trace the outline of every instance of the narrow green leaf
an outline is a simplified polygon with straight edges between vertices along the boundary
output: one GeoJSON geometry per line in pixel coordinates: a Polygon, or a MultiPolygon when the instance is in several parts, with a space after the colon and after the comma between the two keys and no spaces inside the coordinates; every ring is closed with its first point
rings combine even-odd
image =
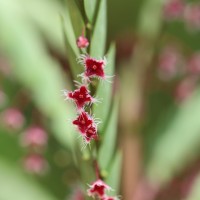
{"type": "Polygon", "coordinates": [[[58,65],[47,52],[45,47],[38,36],[31,27],[25,24],[26,21],[20,20],[16,11],[12,9],[12,0],[0,0],[0,21],[1,27],[0,31],[1,43],[1,48],[11,63],[15,63],[12,67],[13,72],[18,80],[29,92],[29,94],[39,109],[50,121],[50,125],[56,138],[64,145],[72,149],[74,148],[75,140],[73,127],[67,124],[67,118],[73,118],[75,114],[71,105],[65,102],[59,92],[66,87],[66,83],[64,79],[63,73],[58,65]],[[15,20],[10,19],[11,14],[15,20]]]}
{"type": "Polygon", "coordinates": [[[180,170],[186,166],[188,162],[196,156],[196,152],[198,147],[200,143],[200,125],[199,121],[200,117],[200,95],[197,90],[195,95],[188,101],[183,105],[174,117],[169,124],[167,128],[162,135],[158,140],[154,147],[150,162],[148,166],[147,171],[148,175],[152,181],[160,182],[161,183],[168,182],[174,175],[178,170],[180,170]]]}
{"type": "Polygon", "coordinates": [[[122,153],[119,151],[118,151],[113,159],[111,163],[111,165],[109,169],[108,176],[106,180],[106,183],[111,186],[111,187],[115,190],[111,191],[112,195],[117,195],[119,190],[121,175],[122,158],[122,153]]]}
{"type": "Polygon", "coordinates": [[[99,57],[103,57],[105,52],[106,38],[107,27],[106,22],[107,16],[106,11],[107,13],[107,7],[106,0],[100,0],[99,8],[95,25],[94,24],[94,28],[91,40],[90,53],[91,56],[99,58],[99,57]]]}
{"type": "Polygon", "coordinates": [[[147,0],[146,2],[145,0],[143,7],[142,7],[138,22],[138,30],[140,34],[146,37],[155,39],[160,31],[162,23],[162,10],[165,0],[147,0]]]}
{"type": "Polygon", "coordinates": [[[95,11],[97,3],[97,0],[84,0],[84,5],[86,14],[90,23],[92,24],[93,22],[95,11]]]}
{"type": "Polygon", "coordinates": [[[56,198],[55,198],[42,189],[40,185],[37,184],[34,180],[29,177],[25,176],[19,169],[15,168],[14,168],[12,164],[4,162],[1,158],[0,163],[0,186],[1,184],[0,191],[0,199],[3,200],[37,200],[56,200],[56,198]]]}
{"type": "Polygon", "coordinates": [[[107,125],[103,139],[103,141],[99,150],[98,160],[101,168],[102,170],[106,170],[108,167],[111,160],[112,159],[116,143],[117,129],[118,116],[119,98],[117,95],[114,100],[114,101],[110,117],[108,120],[108,125],[107,125]]]}
{"type": "Polygon", "coordinates": [[[76,37],[77,39],[82,33],[82,31],[84,27],[84,24],[82,16],[78,7],[77,6],[77,5],[74,0],[66,0],[66,5],[67,3],[68,10],[70,13],[73,29],[76,37]]]}
{"type": "Polygon", "coordinates": [[[61,16],[61,21],[63,34],[65,42],[65,46],[67,51],[67,56],[70,64],[70,68],[72,72],[73,76],[74,79],[77,80],[77,75],[80,74],[81,70],[81,69],[80,65],[76,62],[76,60],[79,54],[78,52],[74,52],[69,42],[69,40],[67,34],[66,27],[66,23],[65,19],[61,16]]]}
{"type": "MultiPolygon", "coordinates": [[[[112,83],[104,82],[100,82],[96,93],[96,97],[99,98],[100,98],[101,103],[95,104],[93,107],[93,111],[96,117],[101,119],[103,123],[102,122],[99,126],[99,131],[102,133],[103,128],[104,130],[105,123],[107,120],[110,109],[112,98],[112,91],[113,85],[112,83]]],[[[115,52],[116,52],[114,43],[113,45],[112,43],[108,52],[107,57],[108,63],[106,67],[105,68],[105,73],[110,76],[112,76],[114,75],[115,65],[115,52]]]]}
{"type": "Polygon", "coordinates": [[[66,7],[66,11],[64,15],[62,13],[64,24],[66,25],[63,27],[67,27],[65,29],[65,35],[67,39],[68,43],[69,41],[70,46],[73,50],[74,53],[77,57],[79,54],[79,50],[76,44],[76,38],[73,27],[72,23],[73,23],[70,18],[69,9],[67,5],[66,7]]]}

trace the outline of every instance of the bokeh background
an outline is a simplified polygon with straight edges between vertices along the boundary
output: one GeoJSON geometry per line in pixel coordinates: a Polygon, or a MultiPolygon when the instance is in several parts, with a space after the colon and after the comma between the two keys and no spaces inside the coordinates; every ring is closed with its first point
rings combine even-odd
{"type": "Polygon", "coordinates": [[[100,127],[100,132],[111,132],[111,136],[104,135],[103,145],[99,158],[102,168],[102,174],[115,190],[116,194],[120,194],[124,200],[200,200],[200,98],[199,87],[200,65],[200,2],[196,0],[99,0],[65,0],[0,0],[0,200],[80,200],[87,199],[84,195],[88,184],[93,180],[94,174],[91,163],[90,156],[91,149],[87,148],[81,152],[81,143],[68,119],[72,119],[75,115],[74,106],[65,102],[61,94],[61,89],[72,89],[74,76],[83,69],[76,64],[75,55],[79,51],[76,46],[76,40],[82,33],[84,26],[90,39],[89,31],[96,27],[91,23],[84,24],[86,15],[81,16],[85,9],[87,14],[92,10],[95,2],[99,5],[103,1],[104,5],[101,11],[104,20],[99,22],[96,36],[92,48],[98,48],[105,36],[105,54],[112,58],[110,62],[115,68],[113,83],[104,85],[105,93],[99,93],[110,101],[99,107],[93,109],[97,112],[111,112],[103,120],[105,127],[100,127]]]}

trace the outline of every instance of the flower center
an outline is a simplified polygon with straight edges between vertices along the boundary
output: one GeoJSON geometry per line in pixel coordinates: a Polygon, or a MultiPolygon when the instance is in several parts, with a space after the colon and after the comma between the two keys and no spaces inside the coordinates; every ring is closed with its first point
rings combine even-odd
{"type": "Polygon", "coordinates": [[[93,130],[88,130],[88,133],[93,134],[93,130]]]}
{"type": "Polygon", "coordinates": [[[83,95],[81,94],[80,93],[79,98],[83,98],[83,95]]]}
{"type": "Polygon", "coordinates": [[[92,68],[95,70],[97,69],[97,66],[95,65],[94,64],[92,68]]]}
{"type": "Polygon", "coordinates": [[[83,124],[85,124],[85,121],[83,120],[80,122],[83,124]]]}

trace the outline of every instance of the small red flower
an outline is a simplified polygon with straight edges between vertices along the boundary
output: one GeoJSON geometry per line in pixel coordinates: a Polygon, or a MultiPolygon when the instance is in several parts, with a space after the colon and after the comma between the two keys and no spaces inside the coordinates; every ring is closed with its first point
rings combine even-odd
{"type": "Polygon", "coordinates": [[[200,28],[200,4],[190,4],[192,5],[187,5],[184,11],[184,18],[188,27],[193,30],[199,30],[200,28]]]}
{"type": "Polygon", "coordinates": [[[166,19],[177,19],[182,17],[185,5],[184,4],[183,0],[169,0],[164,6],[164,15],[166,19]]]}
{"type": "Polygon", "coordinates": [[[111,190],[111,187],[110,187],[103,182],[103,181],[99,179],[96,181],[91,185],[90,184],[90,189],[87,190],[88,194],[88,195],[93,197],[97,196],[101,198],[104,198],[105,196],[105,191],[107,190],[111,190]]]}
{"type": "Polygon", "coordinates": [[[184,70],[184,61],[181,54],[180,53],[177,49],[171,46],[166,46],[162,51],[159,56],[158,71],[159,78],[166,81],[174,78],[178,75],[182,73],[184,70]]]}
{"type": "Polygon", "coordinates": [[[43,147],[47,145],[47,142],[48,138],[47,134],[45,130],[37,126],[33,126],[33,127],[28,128],[24,133],[22,136],[22,145],[27,146],[32,146],[43,147]]]}
{"type": "Polygon", "coordinates": [[[86,143],[88,143],[93,139],[95,139],[95,141],[98,137],[97,133],[97,129],[96,126],[92,125],[94,126],[89,127],[86,131],[84,135],[84,140],[85,138],[86,143]]]}
{"type": "Polygon", "coordinates": [[[89,43],[87,38],[82,35],[83,36],[79,36],[76,42],[79,49],[80,48],[84,48],[88,47],[89,43]]]}
{"type": "Polygon", "coordinates": [[[90,78],[96,77],[101,79],[105,79],[106,78],[104,70],[106,64],[106,60],[105,58],[100,60],[95,59],[90,57],[89,55],[82,55],[79,60],[79,63],[83,64],[85,68],[85,71],[83,75],[82,75],[85,80],[86,78],[86,80],[90,78]]]}
{"type": "Polygon", "coordinates": [[[94,102],[95,100],[90,94],[90,93],[86,86],[82,85],[81,87],[80,85],[80,88],[74,91],[69,92],[65,90],[64,93],[64,97],[65,95],[66,99],[70,99],[74,101],[78,109],[78,110],[82,110],[82,109],[86,104],[94,102]]]}
{"type": "Polygon", "coordinates": [[[23,115],[19,109],[15,108],[9,108],[5,110],[1,115],[1,121],[5,126],[14,130],[18,130],[22,128],[24,124],[25,120],[23,115]]]}
{"type": "Polygon", "coordinates": [[[24,167],[27,172],[35,174],[43,174],[47,171],[48,167],[48,164],[44,157],[38,154],[31,154],[27,156],[24,160],[24,167]]]}
{"type": "Polygon", "coordinates": [[[77,126],[79,130],[82,134],[82,135],[86,133],[86,132],[92,125],[93,123],[94,125],[94,121],[90,115],[86,112],[82,112],[77,118],[77,119],[72,122],[73,124],[77,126]]]}

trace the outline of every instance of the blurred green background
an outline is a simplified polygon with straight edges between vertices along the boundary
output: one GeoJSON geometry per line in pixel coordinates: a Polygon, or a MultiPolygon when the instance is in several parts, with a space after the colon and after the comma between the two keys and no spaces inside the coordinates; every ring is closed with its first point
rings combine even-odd
{"type": "Polygon", "coordinates": [[[187,15],[187,6],[199,6],[199,1],[183,1],[175,0],[183,6],[185,10],[178,17],[173,15],[179,7],[173,6],[169,8],[165,17],[164,10],[170,1],[158,0],[47,0],[0,0],[0,200],[54,200],[63,199],[82,200],[88,198],[80,196],[87,190],[87,185],[94,180],[94,171],[92,167],[91,155],[96,154],[101,168],[102,177],[115,189],[114,194],[121,194],[123,200],[200,200],[200,194],[200,154],[199,150],[200,140],[200,95],[199,91],[200,57],[195,60],[193,55],[198,55],[200,48],[200,9],[187,15]],[[80,52],[76,45],[76,40],[82,33],[83,27],[86,27],[86,35],[90,41],[89,53],[98,58],[106,55],[108,60],[108,74],[115,74],[112,84],[99,85],[96,95],[103,99],[102,105],[92,107],[96,116],[102,118],[102,123],[99,128],[99,133],[102,137],[101,146],[98,152],[94,152],[89,148],[81,151],[81,142],[69,121],[75,117],[75,110],[73,105],[63,100],[61,89],[73,89],[73,79],[77,79],[76,75],[84,70],[75,61],[80,52]],[[24,146],[22,141],[25,133],[32,125],[41,128],[49,137],[44,146],[24,146]]]}

